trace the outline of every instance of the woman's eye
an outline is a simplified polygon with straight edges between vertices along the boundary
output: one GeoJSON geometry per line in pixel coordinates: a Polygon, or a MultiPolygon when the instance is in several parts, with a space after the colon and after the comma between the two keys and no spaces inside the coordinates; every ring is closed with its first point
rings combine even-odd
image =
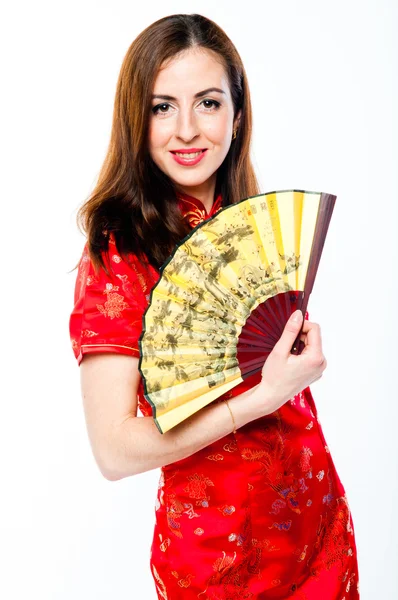
{"type": "Polygon", "coordinates": [[[162,103],[162,104],[156,106],[152,108],[153,113],[156,114],[162,106],[163,107],[167,107],[170,106],[166,103],[162,103]]]}
{"type": "Polygon", "coordinates": [[[219,108],[220,104],[219,102],[212,100],[203,100],[204,103],[209,103],[213,105],[215,110],[218,108],[219,108]]]}

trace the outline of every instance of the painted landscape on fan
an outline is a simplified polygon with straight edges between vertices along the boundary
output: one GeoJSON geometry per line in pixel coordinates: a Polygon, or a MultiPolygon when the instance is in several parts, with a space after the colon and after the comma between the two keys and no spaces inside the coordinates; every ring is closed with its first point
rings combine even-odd
{"type": "Polygon", "coordinates": [[[139,367],[144,383],[145,396],[152,406],[155,421],[162,434],[243,381],[244,377],[261,368],[281,333],[285,323],[295,308],[300,292],[304,292],[311,259],[316,259],[311,272],[314,279],[335,198],[329,194],[328,219],[320,219],[321,193],[298,190],[283,190],[251,197],[223,208],[212,217],[197,226],[181,241],[161,268],[161,276],[152,290],[148,306],[143,317],[143,330],[139,341],[140,351],[139,367]]]}

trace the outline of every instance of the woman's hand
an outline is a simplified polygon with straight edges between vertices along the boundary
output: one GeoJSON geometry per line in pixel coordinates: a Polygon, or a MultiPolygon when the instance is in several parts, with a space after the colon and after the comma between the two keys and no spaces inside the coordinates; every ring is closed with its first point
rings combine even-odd
{"type": "Polygon", "coordinates": [[[266,390],[266,414],[270,414],[313,382],[321,378],[327,364],[326,358],[323,354],[320,327],[317,323],[305,320],[300,338],[304,342],[305,346],[300,356],[291,354],[291,349],[301,327],[303,315],[300,310],[292,314],[286,325],[282,335],[267,358],[262,370],[262,380],[259,386],[259,392],[262,388],[266,390]],[[293,320],[298,315],[298,321],[293,320]]]}

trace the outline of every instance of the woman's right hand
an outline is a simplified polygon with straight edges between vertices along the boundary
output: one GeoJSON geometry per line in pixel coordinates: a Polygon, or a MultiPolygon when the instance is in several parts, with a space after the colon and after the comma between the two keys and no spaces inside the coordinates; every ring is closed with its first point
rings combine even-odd
{"type": "Polygon", "coordinates": [[[258,391],[265,390],[266,403],[264,407],[266,410],[265,414],[271,414],[286,402],[315,381],[321,378],[327,364],[326,358],[323,354],[320,328],[319,324],[305,320],[300,338],[304,342],[305,346],[301,354],[297,355],[291,354],[291,350],[302,325],[303,315],[300,310],[292,314],[286,325],[280,338],[269,355],[262,369],[262,379],[258,391]],[[298,321],[293,320],[294,315],[298,316],[298,321]]]}

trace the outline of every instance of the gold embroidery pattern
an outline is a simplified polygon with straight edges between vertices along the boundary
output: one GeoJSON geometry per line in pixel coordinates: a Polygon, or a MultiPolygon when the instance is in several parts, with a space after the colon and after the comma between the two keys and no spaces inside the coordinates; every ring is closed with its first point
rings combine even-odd
{"type": "Polygon", "coordinates": [[[88,337],[88,338],[97,336],[98,334],[99,333],[86,329],[82,331],[82,337],[88,337]]]}
{"type": "Polygon", "coordinates": [[[214,486],[214,483],[208,478],[202,475],[196,473],[188,476],[189,483],[184,489],[185,492],[187,492],[190,498],[196,499],[196,504],[199,506],[208,506],[208,502],[209,498],[206,494],[206,490],[207,486],[214,486]]]}
{"type": "Polygon", "coordinates": [[[185,217],[189,222],[192,227],[194,227],[204,220],[206,217],[206,212],[197,208],[194,210],[188,211],[185,215],[185,217]]]}
{"type": "Polygon", "coordinates": [[[230,443],[226,443],[223,447],[224,450],[231,453],[237,451],[237,444],[235,440],[230,443]]]}
{"type": "Polygon", "coordinates": [[[224,458],[222,454],[217,453],[217,454],[210,455],[206,457],[208,460],[215,461],[220,461],[224,460],[224,458]]]}
{"type": "Polygon", "coordinates": [[[181,532],[181,525],[178,521],[181,517],[184,512],[184,506],[182,502],[177,499],[176,494],[168,494],[167,516],[167,520],[169,528],[174,535],[179,538],[182,538],[183,536],[181,532]]]}
{"type": "Polygon", "coordinates": [[[124,301],[124,296],[123,296],[115,292],[119,291],[119,286],[115,286],[112,284],[106,284],[106,288],[104,292],[107,296],[107,300],[104,305],[96,304],[97,309],[105,316],[109,317],[112,319],[121,317],[123,311],[130,306],[124,301]]]}
{"type": "Polygon", "coordinates": [[[193,199],[192,200],[177,193],[177,196],[182,204],[184,217],[189,223],[192,228],[193,228],[206,219],[220,210],[221,206],[221,197],[220,195],[215,199],[212,207],[208,215],[204,207],[199,206],[197,202],[201,202],[193,199]]]}
{"type": "Polygon", "coordinates": [[[247,508],[242,532],[238,537],[242,542],[242,557],[238,561],[236,552],[228,556],[227,552],[222,551],[222,556],[217,559],[213,564],[214,573],[207,579],[207,584],[205,589],[197,595],[200,600],[213,600],[214,596],[206,593],[210,586],[222,585],[223,589],[223,594],[222,598],[228,598],[228,600],[239,600],[243,599],[248,600],[254,599],[253,593],[249,591],[247,574],[259,575],[260,571],[259,566],[262,553],[262,548],[267,546],[268,540],[265,540],[256,547],[255,546],[256,541],[251,539],[251,523],[250,512],[247,508]]]}

